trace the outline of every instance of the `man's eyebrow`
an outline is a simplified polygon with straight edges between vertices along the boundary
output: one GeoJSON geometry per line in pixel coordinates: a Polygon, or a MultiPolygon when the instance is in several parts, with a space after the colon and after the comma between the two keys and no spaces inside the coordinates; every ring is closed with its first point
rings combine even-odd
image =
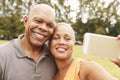
{"type": "Polygon", "coordinates": [[[56,26],[55,22],[50,23],[52,22],[48,23],[55,26],[56,26]]]}
{"type": "Polygon", "coordinates": [[[48,24],[50,24],[56,26],[56,23],[54,22],[47,22],[40,18],[36,17],[34,17],[33,20],[37,20],[35,19],[40,20],[47,23],[48,24]]]}
{"type": "Polygon", "coordinates": [[[35,17],[32,19],[34,20],[38,19],[36,20],[42,20],[43,21],[41,18],[35,17]]]}
{"type": "MultiPolygon", "coordinates": [[[[55,25],[56,27],[55,22],[46,22],[47,23],[45,24],[51,25],[55,27],[55,25]]],[[[44,22],[46,21],[42,20],[44,22]]]]}

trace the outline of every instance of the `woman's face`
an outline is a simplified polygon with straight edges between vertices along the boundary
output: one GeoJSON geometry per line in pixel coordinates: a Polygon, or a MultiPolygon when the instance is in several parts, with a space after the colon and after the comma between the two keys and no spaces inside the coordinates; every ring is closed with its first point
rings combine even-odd
{"type": "Polygon", "coordinates": [[[74,42],[74,35],[73,37],[74,34],[71,29],[72,28],[70,28],[66,26],[62,26],[64,25],[57,27],[56,26],[55,32],[51,40],[50,47],[51,52],[55,59],[62,59],[63,60],[71,57],[73,52],[74,42]]]}

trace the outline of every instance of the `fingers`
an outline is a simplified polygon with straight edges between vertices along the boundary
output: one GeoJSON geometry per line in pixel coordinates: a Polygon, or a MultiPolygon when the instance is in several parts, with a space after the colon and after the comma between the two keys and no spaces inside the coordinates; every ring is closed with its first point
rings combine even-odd
{"type": "Polygon", "coordinates": [[[120,67],[120,59],[111,59],[112,62],[116,64],[116,65],[120,67]]]}
{"type": "Polygon", "coordinates": [[[118,34],[117,39],[120,40],[120,35],[119,36],[118,34]]]}

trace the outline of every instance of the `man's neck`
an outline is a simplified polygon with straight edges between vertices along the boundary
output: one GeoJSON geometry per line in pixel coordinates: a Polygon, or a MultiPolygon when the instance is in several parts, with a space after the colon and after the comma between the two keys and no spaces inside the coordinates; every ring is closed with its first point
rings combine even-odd
{"type": "Polygon", "coordinates": [[[39,61],[38,60],[41,54],[42,50],[42,45],[41,47],[37,47],[30,44],[29,44],[27,40],[24,39],[26,38],[22,38],[21,42],[22,44],[22,46],[24,50],[26,55],[31,58],[35,61],[39,61]]]}

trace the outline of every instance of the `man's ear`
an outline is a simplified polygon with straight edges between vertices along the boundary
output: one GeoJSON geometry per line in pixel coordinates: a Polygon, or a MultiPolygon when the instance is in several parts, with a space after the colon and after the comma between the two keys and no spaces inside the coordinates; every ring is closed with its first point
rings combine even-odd
{"type": "Polygon", "coordinates": [[[27,26],[28,20],[28,16],[24,16],[23,21],[25,28],[27,26]]]}

